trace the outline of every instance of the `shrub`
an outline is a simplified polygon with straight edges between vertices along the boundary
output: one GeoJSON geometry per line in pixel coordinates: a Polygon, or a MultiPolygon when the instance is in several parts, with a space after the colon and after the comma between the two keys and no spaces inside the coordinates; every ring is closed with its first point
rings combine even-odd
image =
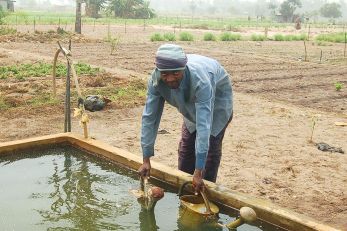
{"type": "Polygon", "coordinates": [[[4,17],[5,19],[6,14],[1,5],[0,6],[0,25],[4,23],[3,20],[4,17]]]}
{"type": "Polygon", "coordinates": [[[227,32],[225,32],[220,35],[220,40],[223,41],[236,41],[241,39],[241,35],[239,34],[234,34],[227,32]]]}
{"type": "Polygon", "coordinates": [[[163,36],[164,39],[168,41],[176,41],[176,37],[174,33],[165,33],[163,36]]]}
{"type": "Polygon", "coordinates": [[[205,33],[203,39],[205,41],[216,41],[216,36],[214,34],[210,33],[205,33]]]}
{"type": "Polygon", "coordinates": [[[252,34],[251,36],[251,40],[254,41],[262,41],[266,40],[266,37],[264,35],[252,34]]]}
{"type": "Polygon", "coordinates": [[[294,39],[292,40],[301,41],[306,40],[307,39],[307,35],[305,34],[302,34],[294,36],[294,39]]]}
{"type": "Polygon", "coordinates": [[[289,35],[275,34],[273,38],[274,38],[275,41],[300,41],[305,40],[307,39],[307,35],[305,34],[295,35],[287,34],[289,35]]]}
{"type": "Polygon", "coordinates": [[[187,32],[183,32],[181,33],[180,33],[179,37],[180,41],[193,41],[194,39],[193,35],[191,33],[187,32]]]}
{"type": "Polygon", "coordinates": [[[18,31],[17,30],[12,28],[7,27],[3,27],[1,28],[0,29],[0,35],[3,35],[14,34],[18,31]]]}
{"type": "Polygon", "coordinates": [[[164,41],[164,38],[160,35],[162,34],[156,33],[152,35],[150,39],[152,42],[155,41],[164,41]]]}
{"type": "Polygon", "coordinates": [[[275,34],[274,36],[274,40],[277,41],[284,41],[284,36],[281,34],[275,34]]]}
{"type": "Polygon", "coordinates": [[[342,83],[338,82],[337,82],[334,84],[335,86],[336,91],[340,91],[342,89],[343,85],[342,83]]]}
{"type": "Polygon", "coordinates": [[[342,31],[341,33],[337,33],[323,34],[318,35],[316,38],[317,41],[336,42],[334,43],[344,43],[345,41],[345,35],[342,31]]]}

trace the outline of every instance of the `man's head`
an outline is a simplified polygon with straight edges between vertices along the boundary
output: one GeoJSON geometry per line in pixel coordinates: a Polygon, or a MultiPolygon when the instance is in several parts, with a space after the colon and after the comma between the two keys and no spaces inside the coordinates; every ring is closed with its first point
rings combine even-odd
{"type": "Polygon", "coordinates": [[[183,50],[180,46],[173,44],[164,44],[159,47],[156,54],[156,66],[160,73],[161,80],[168,86],[173,89],[177,89],[178,88],[183,77],[184,70],[187,62],[187,58],[183,50]]]}

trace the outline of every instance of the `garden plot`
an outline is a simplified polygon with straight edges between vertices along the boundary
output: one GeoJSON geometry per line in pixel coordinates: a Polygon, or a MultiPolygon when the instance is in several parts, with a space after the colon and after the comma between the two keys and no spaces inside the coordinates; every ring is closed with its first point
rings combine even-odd
{"type": "MultiPolygon", "coordinates": [[[[317,51],[310,53],[309,62],[303,62],[302,42],[278,42],[268,41],[260,43],[247,41],[229,42],[215,42],[193,41],[194,42],[176,42],[183,46],[187,53],[197,53],[210,56],[219,60],[232,75],[235,93],[235,117],[225,136],[223,158],[217,182],[237,191],[241,191],[268,200],[342,229],[346,228],[347,204],[346,188],[347,162],[346,155],[322,152],[308,142],[311,134],[311,121],[316,114],[320,114],[313,135],[314,142],[325,142],[347,151],[346,128],[335,126],[333,122],[346,121],[346,79],[347,71],[342,62],[333,65],[329,62],[319,63],[320,48],[312,45],[317,51]],[[342,89],[337,92],[334,85],[338,81],[344,84],[342,89]]],[[[73,58],[78,62],[105,70],[97,75],[79,74],[84,95],[97,93],[110,98],[113,102],[103,111],[91,113],[90,134],[94,137],[113,145],[141,155],[139,141],[140,137],[141,115],[145,98],[145,79],[153,68],[155,51],[162,42],[149,42],[149,30],[143,31],[142,27],[131,27],[128,34],[122,37],[116,51],[111,55],[109,42],[73,42],[72,47],[73,58]],[[137,38],[126,39],[136,33],[137,38]]],[[[1,108],[0,123],[0,141],[5,141],[55,133],[63,131],[63,108],[64,74],[58,80],[59,97],[57,102],[48,105],[46,99],[32,105],[28,100],[10,108],[1,108]]],[[[19,65],[23,63],[52,62],[57,46],[56,41],[22,41],[1,43],[0,66],[19,65]]],[[[182,120],[174,108],[166,106],[160,127],[169,133],[158,135],[155,160],[172,167],[177,167],[177,148],[182,120]]],[[[26,93],[33,96],[42,91],[49,95],[51,87],[51,79],[49,74],[43,77],[31,76],[24,80],[13,78],[0,79],[1,87],[1,97],[7,97],[11,94],[19,94],[14,98],[24,101],[26,93]]],[[[90,26],[86,34],[92,34],[93,39],[103,40],[107,31],[98,33],[90,26]]],[[[341,51],[341,44],[320,47],[335,54],[341,51]]],[[[73,132],[82,133],[77,120],[73,119],[73,132]]]]}

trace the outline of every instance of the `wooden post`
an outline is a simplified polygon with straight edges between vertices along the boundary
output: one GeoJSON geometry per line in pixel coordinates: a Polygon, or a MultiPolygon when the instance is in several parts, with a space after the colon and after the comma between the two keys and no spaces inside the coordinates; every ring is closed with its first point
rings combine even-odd
{"type": "Polygon", "coordinates": [[[36,17],[34,17],[34,34],[36,30],[36,17]]]}
{"type": "Polygon", "coordinates": [[[347,37],[347,32],[345,32],[345,38],[344,42],[345,40],[344,51],[344,57],[346,57],[346,51],[347,37]]]}
{"type": "Polygon", "coordinates": [[[110,25],[110,21],[108,21],[107,34],[107,38],[109,42],[111,38],[110,25]]]}
{"type": "Polygon", "coordinates": [[[308,27],[308,32],[307,41],[311,40],[310,39],[310,23],[308,27]]]}
{"type": "Polygon", "coordinates": [[[124,30],[126,34],[127,32],[127,23],[125,19],[124,30]]]}
{"type": "Polygon", "coordinates": [[[343,31],[345,36],[344,37],[344,57],[346,57],[346,50],[347,38],[347,34],[345,33],[347,33],[345,29],[346,29],[346,25],[343,26],[343,31]]]}
{"type": "Polygon", "coordinates": [[[304,60],[306,63],[307,59],[307,50],[306,45],[306,41],[304,38],[303,42],[304,40],[305,53],[304,60]]]}
{"type": "Polygon", "coordinates": [[[320,57],[320,62],[321,64],[323,52],[321,48],[320,57]]]}

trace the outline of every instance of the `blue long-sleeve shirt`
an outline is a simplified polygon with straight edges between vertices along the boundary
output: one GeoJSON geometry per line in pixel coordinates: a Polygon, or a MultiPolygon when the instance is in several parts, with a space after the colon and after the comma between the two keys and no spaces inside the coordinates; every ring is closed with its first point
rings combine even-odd
{"type": "Polygon", "coordinates": [[[167,86],[160,79],[160,73],[156,68],[153,72],[151,77],[148,82],[147,100],[142,117],[142,122],[141,143],[143,155],[146,158],[154,155],[154,145],[165,101],[177,108],[183,116],[185,124],[190,133],[196,131],[195,153],[196,157],[195,169],[204,169],[209,146],[209,139],[210,135],[217,136],[226,125],[232,113],[233,107],[233,98],[231,82],[227,72],[224,69],[216,60],[203,56],[190,54],[192,55],[187,55],[188,60],[180,86],[176,89],[172,89],[167,86]]]}

